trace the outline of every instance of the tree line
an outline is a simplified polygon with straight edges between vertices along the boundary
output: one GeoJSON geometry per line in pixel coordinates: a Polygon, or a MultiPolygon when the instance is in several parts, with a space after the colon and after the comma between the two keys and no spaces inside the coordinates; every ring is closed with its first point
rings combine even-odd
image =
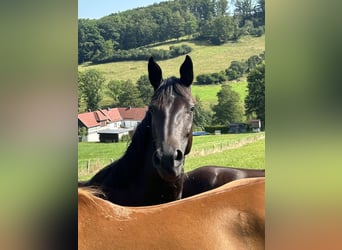
{"type": "MultiPolygon", "coordinates": [[[[233,122],[243,122],[245,118],[249,119],[254,118],[260,119],[264,128],[265,122],[265,60],[256,65],[254,69],[250,70],[247,76],[248,88],[248,94],[245,100],[241,100],[239,94],[233,91],[229,83],[223,83],[220,91],[217,93],[218,103],[209,110],[205,109],[199,97],[196,95],[196,103],[194,115],[194,124],[196,129],[204,129],[205,126],[212,125],[228,125],[233,122]]],[[[121,80],[111,80],[106,84],[106,80],[102,73],[94,69],[78,72],[78,104],[79,112],[83,112],[87,110],[93,111],[100,108],[106,108],[99,105],[104,95],[110,97],[111,101],[110,107],[142,107],[149,104],[151,98],[153,93],[153,89],[150,83],[147,75],[142,75],[135,84],[130,80],[123,81],[121,80]]]]}
{"type": "Polygon", "coordinates": [[[200,85],[219,84],[223,83],[228,80],[228,81],[237,80],[250,72],[256,68],[258,64],[263,63],[261,62],[265,60],[265,52],[264,52],[259,55],[254,55],[252,56],[246,60],[236,61],[232,61],[230,65],[225,71],[217,72],[212,73],[200,74],[196,76],[196,83],[200,85]]]}
{"type": "MultiPolygon", "coordinates": [[[[221,44],[231,40],[236,40],[243,35],[254,35],[259,36],[264,33],[265,17],[265,0],[236,0],[230,3],[226,0],[175,0],[152,5],[148,7],[138,8],[119,13],[115,13],[98,19],[78,19],[78,63],[90,62],[97,63],[113,61],[124,53],[126,58],[134,57],[134,53],[137,53],[137,48],[143,48],[153,43],[162,42],[172,39],[178,39],[185,36],[191,39],[206,41],[213,44],[221,44]]],[[[172,56],[182,53],[179,51],[172,56]]],[[[141,60],[146,60],[144,56],[141,60]]]]}
{"type": "Polygon", "coordinates": [[[221,125],[227,127],[230,123],[239,122],[245,122],[251,119],[260,119],[262,127],[262,129],[265,129],[265,61],[263,60],[247,73],[247,85],[248,93],[244,101],[241,99],[238,93],[232,90],[231,84],[226,82],[221,85],[221,90],[217,93],[218,103],[210,108],[210,110],[206,110],[203,106],[199,97],[196,96],[196,107],[194,115],[194,124],[197,129],[204,129],[208,126],[214,126],[221,125]]]}

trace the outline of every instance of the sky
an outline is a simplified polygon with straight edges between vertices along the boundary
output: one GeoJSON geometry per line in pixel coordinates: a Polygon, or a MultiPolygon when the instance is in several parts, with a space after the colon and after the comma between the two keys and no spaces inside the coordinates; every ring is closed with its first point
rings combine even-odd
{"type": "Polygon", "coordinates": [[[78,18],[98,19],[113,13],[121,12],[126,10],[135,8],[139,7],[143,7],[157,3],[162,2],[162,0],[106,0],[78,0],[78,18]]]}

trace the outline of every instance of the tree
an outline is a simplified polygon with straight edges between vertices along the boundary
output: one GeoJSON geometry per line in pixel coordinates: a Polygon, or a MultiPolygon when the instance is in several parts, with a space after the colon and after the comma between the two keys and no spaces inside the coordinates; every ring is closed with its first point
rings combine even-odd
{"type": "Polygon", "coordinates": [[[248,58],[246,63],[248,68],[247,71],[248,72],[250,72],[256,68],[258,64],[259,65],[265,58],[265,54],[263,53],[259,55],[254,55],[248,58]]]}
{"type": "Polygon", "coordinates": [[[169,25],[168,32],[169,32],[171,37],[177,38],[177,40],[181,37],[185,35],[185,21],[178,11],[174,13],[173,14],[169,21],[169,25]]]}
{"type": "Polygon", "coordinates": [[[103,38],[100,33],[95,20],[83,19],[79,19],[78,24],[78,63],[82,63],[87,61],[91,61],[95,54],[99,54],[103,49],[104,44],[105,42],[103,38]]]}
{"type": "Polygon", "coordinates": [[[248,90],[248,94],[245,100],[245,112],[247,116],[256,116],[256,118],[261,120],[262,128],[265,128],[265,63],[263,62],[256,67],[256,69],[250,72],[247,77],[248,85],[247,84],[248,90]]]}
{"type": "Polygon", "coordinates": [[[195,97],[196,101],[194,113],[193,124],[194,122],[194,127],[198,129],[204,130],[204,127],[210,125],[212,120],[212,115],[211,111],[205,109],[201,101],[199,96],[197,96],[195,97]]]}
{"type": "Polygon", "coordinates": [[[133,81],[130,80],[126,80],[122,85],[121,92],[119,96],[118,95],[119,104],[120,106],[129,107],[143,107],[144,105],[144,103],[140,97],[140,93],[136,85],[131,82],[133,81]]]}
{"type": "Polygon", "coordinates": [[[232,61],[230,65],[225,71],[225,72],[227,76],[229,81],[237,79],[240,77],[244,76],[242,75],[246,72],[247,68],[248,70],[246,62],[242,61],[241,62],[237,61],[232,61]]]}
{"type": "Polygon", "coordinates": [[[147,105],[149,104],[154,91],[154,90],[149,80],[147,75],[143,75],[138,79],[137,83],[137,87],[140,93],[140,96],[144,104],[147,105]]]}
{"type": "Polygon", "coordinates": [[[233,37],[234,29],[234,25],[233,20],[231,17],[227,16],[220,16],[216,18],[215,17],[213,24],[213,35],[214,35],[211,39],[212,43],[215,44],[221,44],[225,42],[226,42],[233,37]]]}
{"type": "Polygon", "coordinates": [[[259,25],[265,25],[265,0],[258,0],[256,5],[254,9],[255,9],[255,13],[257,20],[258,18],[259,23],[256,24],[259,25]]]}
{"type": "Polygon", "coordinates": [[[245,22],[245,20],[250,20],[254,12],[254,7],[252,3],[252,0],[236,0],[235,2],[235,6],[234,15],[239,17],[241,21],[240,26],[242,26],[245,22]]]}
{"type": "Polygon", "coordinates": [[[121,95],[122,91],[122,86],[124,83],[123,81],[117,80],[110,80],[107,86],[107,90],[106,92],[107,96],[111,97],[113,101],[112,105],[115,106],[119,105],[119,96],[121,95]]]}
{"type": "Polygon", "coordinates": [[[186,13],[184,18],[185,20],[184,31],[186,35],[190,37],[192,35],[198,30],[198,25],[197,20],[192,14],[188,13],[186,13]]]}
{"type": "Polygon", "coordinates": [[[234,23],[232,17],[226,16],[219,16],[214,18],[213,18],[203,21],[203,25],[201,27],[200,34],[203,39],[207,39],[212,43],[216,45],[218,45],[228,41],[230,39],[234,37],[234,23]]]}
{"type": "Polygon", "coordinates": [[[217,124],[224,125],[228,125],[233,122],[241,122],[243,119],[243,106],[240,100],[239,94],[232,90],[230,85],[226,84],[222,85],[221,90],[217,93],[218,99],[218,104],[213,107],[214,114],[213,119],[214,123],[217,124]]]}
{"type": "Polygon", "coordinates": [[[108,41],[103,41],[99,47],[95,52],[91,59],[94,63],[102,63],[110,60],[110,59],[114,54],[114,46],[112,41],[110,40],[106,40],[108,41]]]}
{"type": "Polygon", "coordinates": [[[226,0],[219,0],[215,2],[217,3],[215,5],[216,9],[216,12],[217,16],[222,16],[227,14],[228,8],[228,1],[226,0]]]}
{"type": "Polygon", "coordinates": [[[78,86],[78,112],[80,112],[84,111],[84,98],[82,90],[79,84],[78,86]]]}
{"type": "Polygon", "coordinates": [[[101,92],[103,87],[103,83],[105,82],[105,78],[102,74],[102,73],[94,69],[90,69],[92,70],[87,70],[83,72],[78,72],[78,83],[81,90],[83,94],[85,101],[86,101],[87,109],[94,110],[98,108],[99,108],[99,102],[101,101],[102,97],[102,96],[101,92]]]}
{"type": "Polygon", "coordinates": [[[119,40],[120,36],[120,29],[122,29],[122,23],[121,19],[119,15],[110,15],[102,18],[97,21],[97,25],[101,35],[106,41],[110,40],[115,44],[117,44],[119,40]]]}

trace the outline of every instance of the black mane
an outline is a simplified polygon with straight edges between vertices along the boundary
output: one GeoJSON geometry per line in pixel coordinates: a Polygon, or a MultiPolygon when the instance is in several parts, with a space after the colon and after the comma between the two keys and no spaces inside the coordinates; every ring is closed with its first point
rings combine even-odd
{"type": "Polygon", "coordinates": [[[157,104],[161,107],[166,105],[166,104],[170,99],[175,94],[182,97],[192,97],[190,93],[188,88],[183,85],[182,84],[179,78],[174,77],[170,77],[161,83],[159,87],[155,91],[151,99],[151,102],[157,104]]]}
{"type": "Polygon", "coordinates": [[[87,186],[97,185],[100,184],[103,186],[111,187],[114,183],[120,186],[120,184],[124,185],[126,184],[121,182],[133,177],[139,169],[138,169],[141,164],[144,160],[142,158],[144,155],[145,148],[149,141],[151,134],[151,127],[150,129],[151,118],[149,112],[145,112],[147,113],[142,121],[137,127],[132,138],[132,140],[126,151],[122,157],[106,166],[87,182],[87,186]],[[104,179],[108,180],[104,186],[103,183],[104,179]]]}

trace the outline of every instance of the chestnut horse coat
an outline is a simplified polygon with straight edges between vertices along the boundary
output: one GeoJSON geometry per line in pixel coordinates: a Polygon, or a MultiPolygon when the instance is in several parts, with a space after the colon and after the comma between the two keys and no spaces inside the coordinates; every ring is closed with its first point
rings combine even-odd
{"type": "Polygon", "coordinates": [[[264,193],[265,177],[236,180],[215,189],[188,198],[159,205],[140,207],[126,207],[117,205],[96,197],[90,191],[78,189],[78,241],[80,250],[113,249],[144,249],[148,250],[155,249],[173,249],[196,250],[201,249],[216,250],[240,250],[251,249],[256,250],[265,248],[265,226],[264,193]]]}

